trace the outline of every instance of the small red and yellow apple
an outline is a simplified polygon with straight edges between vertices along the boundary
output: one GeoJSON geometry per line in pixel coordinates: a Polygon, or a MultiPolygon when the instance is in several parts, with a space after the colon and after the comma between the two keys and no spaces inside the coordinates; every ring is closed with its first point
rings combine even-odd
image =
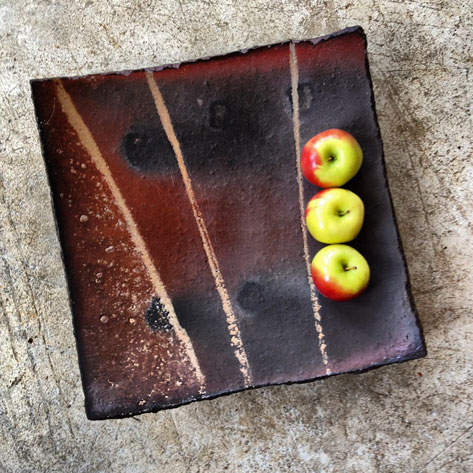
{"type": "Polygon", "coordinates": [[[316,135],[306,143],[303,149],[301,157],[301,169],[306,179],[310,182],[322,188],[338,187],[342,186],[357,174],[361,166],[363,159],[363,154],[360,146],[355,138],[348,132],[338,129],[330,129],[316,135]]]}
{"type": "Polygon", "coordinates": [[[330,129],[318,134],[306,143],[303,149],[301,159],[301,170],[308,181],[325,189],[316,194],[308,203],[305,212],[306,224],[309,232],[318,241],[329,244],[318,252],[312,260],[311,271],[314,284],[322,295],[335,301],[349,301],[365,291],[370,279],[370,268],[364,257],[352,247],[342,244],[356,238],[362,228],[364,217],[364,203],[354,192],[339,188],[356,175],[360,168],[363,160],[361,147],[352,135],[340,129],[330,129]]]}
{"type": "Polygon", "coordinates": [[[352,299],[364,292],[368,285],[370,277],[370,269],[368,264],[364,257],[356,250],[348,245],[334,244],[322,248],[315,256],[312,261],[311,268],[312,277],[315,285],[320,293],[324,296],[335,301],[347,301],[352,299]]]}
{"type": "Polygon", "coordinates": [[[330,244],[347,242],[352,240],[360,233],[364,218],[364,206],[362,200],[354,193],[345,189],[335,188],[326,189],[318,193],[308,202],[305,213],[306,223],[308,229],[311,235],[320,242],[330,244]]]}

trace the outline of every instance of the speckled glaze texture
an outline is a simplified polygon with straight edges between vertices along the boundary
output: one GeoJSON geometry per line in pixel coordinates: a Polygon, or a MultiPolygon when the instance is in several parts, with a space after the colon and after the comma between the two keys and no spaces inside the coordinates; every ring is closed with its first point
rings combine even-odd
{"type": "MultiPolygon", "coordinates": [[[[68,280],[88,416],[95,419],[133,415],[258,386],[306,381],[342,372],[366,370],[379,365],[421,357],[426,352],[409,289],[409,281],[390,198],[367,61],[365,36],[361,28],[351,28],[318,40],[265,47],[153,71],[98,75],[70,79],[33,81],[32,90],[68,280]],[[335,303],[320,296],[313,302],[307,273],[299,201],[300,194],[306,203],[319,189],[307,182],[298,182],[298,141],[303,144],[314,135],[328,128],[342,128],[355,136],[364,152],[364,163],[358,175],[345,186],[363,198],[366,210],[364,228],[352,244],[369,262],[373,278],[367,292],[351,302],[335,303]],[[293,94],[296,66],[299,84],[293,94]]],[[[308,237],[310,259],[322,245],[308,237]]]]}

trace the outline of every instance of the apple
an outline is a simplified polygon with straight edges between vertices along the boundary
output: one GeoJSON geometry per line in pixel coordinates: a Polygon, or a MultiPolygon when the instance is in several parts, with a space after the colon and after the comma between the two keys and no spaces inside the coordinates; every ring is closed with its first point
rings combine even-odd
{"type": "Polygon", "coordinates": [[[348,245],[334,244],[322,248],[315,256],[312,261],[311,268],[312,277],[315,285],[320,293],[324,296],[335,301],[347,301],[352,299],[364,292],[369,283],[370,275],[370,268],[365,258],[356,250],[348,245]]]}
{"type": "Polygon", "coordinates": [[[311,235],[320,242],[330,244],[347,242],[352,240],[360,233],[364,218],[364,206],[362,201],[359,196],[349,190],[337,188],[332,188],[323,190],[316,194],[308,203],[305,211],[306,225],[311,235]]]}
{"type": "Polygon", "coordinates": [[[356,175],[361,166],[363,160],[363,156],[361,148],[356,139],[348,132],[338,129],[330,129],[316,135],[307,142],[304,147],[301,156],[301,170],[308,181],[322,188],[337,187],[343,186],[347,182],[356,175]]]}

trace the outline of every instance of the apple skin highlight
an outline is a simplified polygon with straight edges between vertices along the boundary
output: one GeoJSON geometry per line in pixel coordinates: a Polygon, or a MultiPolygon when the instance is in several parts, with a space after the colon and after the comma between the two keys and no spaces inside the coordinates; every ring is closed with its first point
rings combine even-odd
{"type": "Polygon", "coordinates": [[[356,139],[348,132],[338,129],[330,129],[316,135],[306,143],[302,151],[301,158],[301,169],[303,174],[308,181],[322,188],[335,187],[339,187],[343,185],[356,175],[361,166],[363,158],[362,150],[356,139]]]}

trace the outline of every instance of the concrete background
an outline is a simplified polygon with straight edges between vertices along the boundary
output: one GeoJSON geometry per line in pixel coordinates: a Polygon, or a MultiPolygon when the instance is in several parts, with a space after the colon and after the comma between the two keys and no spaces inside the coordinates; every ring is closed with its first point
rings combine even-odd
{"type": "Polygon", "coordinates": [[[473,220],[472,101],[473,14],[470,0],[370,0],[352,1],[266,0],[134,1],[0,0],[0,374],[0,472],[9,472],[291,472],[473,472],[473,411],[472,224],[473,220]],[[137,418],[92,423],[86,420],[64,278],[28,82],[32,78],[75,75],[171,63],[294,38],[312,38],[353,24],[362,24],[368,35],[371,65],[392,193],[412,279],[413,291],[425,331],[429,356],[422,360],[384,368],[361,375],[348,375],[300,386],[266,388],[137,418]]]}

